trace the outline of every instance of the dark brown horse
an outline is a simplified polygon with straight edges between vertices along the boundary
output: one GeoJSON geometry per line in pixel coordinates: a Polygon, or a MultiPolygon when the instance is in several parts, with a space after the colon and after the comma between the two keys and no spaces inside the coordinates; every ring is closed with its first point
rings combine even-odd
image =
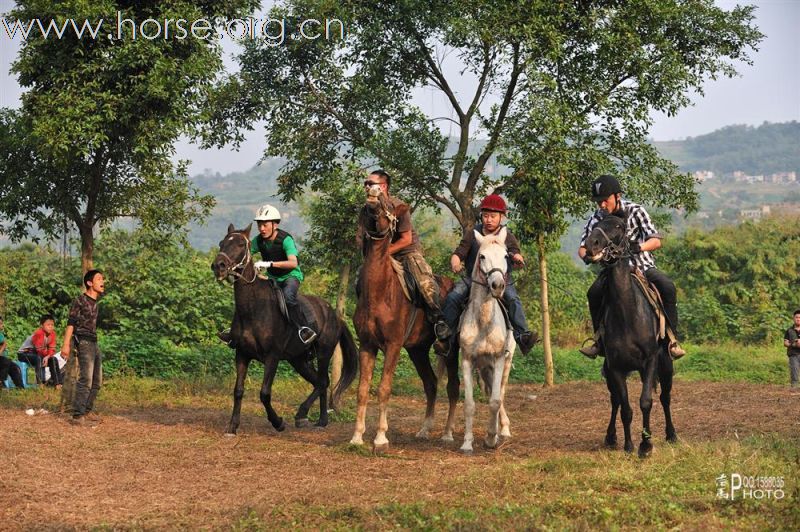
{"type": "MultiPolygon", "coordinates": [[[[388,250],[394,234],[397,220],[404,213],[398,211],[409,207],[401,205],[396,213],[389,199],[382,194],[368,200],[365,207],[366,235],[365,257],[359,284],[359,296],[353,320],[360,343],[360,377],[356,423],[351,443],[362,445],[368,396],[378,350],[384,351],[383,372],[378,390],[380,416],[374,447],[376,452],[386,451],[389,444],[386,434],[388,429],[387,410],[394,372],[399,360],[401,348],[405,347],[422,381],[427,401],[425,419],[417,437],[428,438],[433,422],[438,379],[430,363],[429,352],[435,338],[432,325],[426,319],[422,309],[418,309],[406,298],[392,265],[388,250]]],[[[449,409],[443,440],[451,442],[459,390],[458,357],[450,356],[447,362],[449,409]]],[[[442,297],[452,288],[452,281],[444,279],[439,284],[442,297]]]]}
{"type": "Polygon", "coordinates": [[[586,241],[587,254],[593,261],[605,264],[604,305],[602,320],[605,359],[603,370],[611,398],[612,411],[605,440],[607,446],[616,447],[616,415],[620,407],[624,433],[624,450],[632,452],[631,425],[633,413],[629,403],[626,378],[631,371],[638,371],[642,381],[640,405],[643,417],[642,439],[638,451],[640,457],[647,457],[652,451],[650,418],[656,379],[661,383],[660,400],[664,411],[666,426],[666,439],[671,442],[678,441],[672,420],[670,407],[673,375],[673,363],[668,351],[667,342],[659,340],[656,314],[632,276],[629,245],[626,233],[626,221],[618,217],[609,215],[598,222],[586,241]]]}
{"type": "Polygon", "coordinates": [[[319,398],[320,414],[317,426],[326,426],[328,422],[327,389],[329,385],[328,368],[337,343],[341,348],[343,359],[342,375],[331,396],[331,406],[335,407],[342,394],[355,378],[358,361],[356,347],[349,329],[327,302],[315,296],[300,296],[301,303],[309,305],[319,325],[319,334],[312,348],[313,356],[309,356],[309,348],[299,340],[295,326],[289,323],[280,312],[277,297],[270,281],[257,276],[250,252],[250,224],[246,229],[237,231],[230,224],[227,234],[219,244],[220,250],[211,267],[219,281],[232,278],[234,286],[235,313],[231,330],[231,339],[236,351],[237,378],[234,390],[234,407],[227,433],[235,434],[239,426],[241,403],[244,391],[244,381],[250,361],[256,359],[264,364],[264,378],[260,394],[269,421],[276,430],[283,431],[287,426],[271,405],[271,389],[279,361],[286,360],[304,378],[313,385],[313,391],[300,406],[295,416],[295,425],[300,427],[308,425],[307,415],[312,404],[319,398]]]}

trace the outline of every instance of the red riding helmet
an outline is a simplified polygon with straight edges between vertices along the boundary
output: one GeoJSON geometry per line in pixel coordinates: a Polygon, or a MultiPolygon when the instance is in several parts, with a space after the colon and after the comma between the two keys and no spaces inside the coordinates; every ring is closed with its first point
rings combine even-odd
{"type": "Polygon", "coordinates": [[[479,209],[482,211],[491,211],[498,212],[505,215],[507,214],[507,206],[505,201],[500,195],[496,194],[492,194],[485,197],[480,204],[479,209]]]}

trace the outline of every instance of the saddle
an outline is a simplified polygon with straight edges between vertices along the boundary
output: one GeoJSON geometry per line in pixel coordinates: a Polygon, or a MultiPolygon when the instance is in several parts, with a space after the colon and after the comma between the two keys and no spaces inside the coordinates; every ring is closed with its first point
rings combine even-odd
{"type": "Polygon", "coordinates": [[[409,301],[416,307],[424,308],[425,303],[418,285],[414,277],[411,272],[405,269],[401,261],[400,261],[391,256],[391,263],[406,298],[409,301]]]}
{"type": "Polygon", "coordinates": [[[660,294],[655,286],[649,282],[642,272],[637,268],[632,270],[631,274],[647,300],[657,317],[657,323],[656,334],[659,341],[667,337],[671,343],[676,341],[675,333],[667,323],[666,316],[660,294]]]}

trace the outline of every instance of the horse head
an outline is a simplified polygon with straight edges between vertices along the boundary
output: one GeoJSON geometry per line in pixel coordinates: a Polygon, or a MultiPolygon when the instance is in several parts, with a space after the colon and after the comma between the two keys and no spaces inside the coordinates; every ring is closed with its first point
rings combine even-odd
{"type": "Polygon", "coordinates": [[[379,188],[373,187],[368,190],[368,194],[364,208],[364,212],[366,215],[366,222],[365,231],[369,238],[373,240],[383,240],[387,238],[391,240],[396,229],[398,217],[394,207],[388,197],[383,194],[379,188]]]}
{"type": "Polygon", "coordinates": [[[472,275],[472,281],[485,286],[489,289],[492,296],[498,299],[502,298],[506,285],[506,277],[508,264],[507,259],[508,253],[505,242],[508,230],[504,227],[495,235],[484,236],[475,230],[475,237],[479,245],[478,256],[472,275]]]}
{"type": "Polygon", "coordinates": [[[250,241],[249,237],[252,225],[252,223],[242,230],[236,230],[232,223],[228,227],[228,231],[226,235],[219,243],[219,251],[212,263],[211,267],[218,281],[221,281],[229,277],[241,278],[245,269],[252,263],[250,249],[250,241]]]}
{"type": "Polygon", "coordinates": [[[585,243],[586,253],[589,258],[594,262],[604,262],[610,264],[615,262],[620,258],[628,255],[627,225],[624,219],[614,215],[607,215],[595,225],[585,243]]]}

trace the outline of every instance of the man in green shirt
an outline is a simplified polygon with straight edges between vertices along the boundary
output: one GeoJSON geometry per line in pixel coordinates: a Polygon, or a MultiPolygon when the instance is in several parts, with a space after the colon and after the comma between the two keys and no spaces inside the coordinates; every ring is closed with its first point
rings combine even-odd
{"type": "Polygon", "coordinates": [[[298,265],[298,251],[293,238],[289,233],[278,228],[281,218],[279,211],[269,204],[261,206],[255,217],[258,227],[259,234],[251,242],[251,254],[260,253],[262,260],[255,263],[257,271],[265,271],[267,276],[278,284],[284,294],[290,317],[298,327],[298,335],[302,342],[306,344],[313,342],[317,335],[317,329],[313,314],[308,308],[299,301],[298,294],[299,287],[304,278],[303,274],[298,265]]]}

